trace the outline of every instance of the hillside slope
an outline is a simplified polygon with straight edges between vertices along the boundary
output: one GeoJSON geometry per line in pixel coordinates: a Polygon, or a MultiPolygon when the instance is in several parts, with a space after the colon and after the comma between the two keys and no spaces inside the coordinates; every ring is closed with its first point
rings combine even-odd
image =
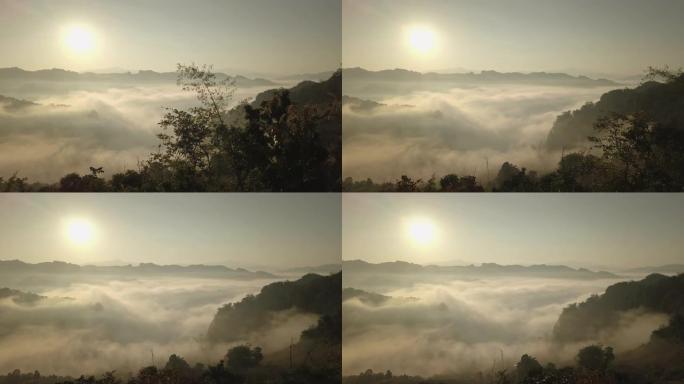
{"type": "Polygon", "coordinates": [[[246,334],[268,328],[271,320],[278,312],[290,310],[322,316],[337,316],[341,309],[341,271],[333,275],[325,276],[309,274],[295,281],[276,282],[263,287],[259,294],[248,296],[239,302],[231,303],[219,308],[208,329],[207,338],[210,342],[229,342],[241,339],[246,334]]]}
{"type": "Polygon", "coordinates": [[[573,148],[581,146],[587,142],[587,136],[595,135],[594,124],[598,118],[612,115],[616,113],[625,115],[643,111],[650,120],[658,122],[665,126],[684,130],[684,77],[680,76],[677,80],[666,83],[649,81],[633,89],[617,89],[604,94],[598,102],[586,104],[578,110],[568,111],[558,116],[546,140],[546,146],[550,149],[573,148]]]}
{"type": "Polygon", "coordinates": [[[672,316],[684,316],[684,274],[669,277],[661,274],[651,274],[642,280],[622,282],[609,286],[603,295],[594,295],[582,303],[570,305],[563,310],[553,330],[553,337],[556,341],[563,342],[585,341],[594,339],[604,330],[616,327],[621,317],[626,311],[640,309],[651,312],[666,314],[672,316]]]}

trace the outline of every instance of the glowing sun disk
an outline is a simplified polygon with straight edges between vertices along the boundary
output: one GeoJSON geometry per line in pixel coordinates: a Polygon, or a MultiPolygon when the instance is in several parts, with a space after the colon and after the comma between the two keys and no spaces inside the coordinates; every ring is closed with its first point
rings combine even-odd
{"type": "Polygon", "coordinates": [[[416,243],[421,245],[425,245],[429,244],[433,242],[435,237],[435,232],[436,230],[434,225],[431,221],[423,219],[419,219],[417,220],[413,220],[408,224],[408,228],[409,234],[412,240],[416,243]]]}
{"type": "Polygon", "coordinates": [[[409,39],[410,46],[416,51],[423,54],[427,53],[433,50],[435,43],[435,35],[433,31],[427,28],[423,27],[415,27],[410,30],[408,35],[409,39]]]}
{"type": "Polygon", "coordinates": [[[68,29],[65,34],[64,38],[64,42],[67,47],[72,51],[78,53],[84,53],[92,50],[94,46],[94,38],[93,33],[89,30],[85,28],[77,26],[75,26],[68,29]]]}
{"type": "Polygon", "coordinates": [[[83,245],[88,243],[92,241],[94,233],[94,229],[92,224],[88,221],[83,219],[75,219],[70,221],[67,225],[67,233],[70,240],[74,243],[78,245],[83,245]]]}

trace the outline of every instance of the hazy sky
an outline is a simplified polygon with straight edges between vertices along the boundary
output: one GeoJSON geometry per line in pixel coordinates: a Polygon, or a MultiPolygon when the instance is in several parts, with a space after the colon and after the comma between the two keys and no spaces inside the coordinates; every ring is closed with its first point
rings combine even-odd
{"type": "Polygon", "coordinates": [[[678,0],[508,0],[342,0],[343,28],[343,67],[359,66],[375,70],[401,67],[416,70],[491,69],[505,71],[561,70],[571,72],[621,74],[640,74],[649,66],[668,64],[675,67],[684,65],[684,22],[684,1],[678,0]],[[421,52],[411,48],[410,39],[412,27],[427,30],[433,37],[433,49],[421,52]]]}
{"type": "Polygon", "coordinates": [[[0,199],[0,210],[3,218],[0,222],[1,259],[18,259],[29,262],[60,260],[78,263],[109,264],[113,261],[127,263],[152,262],[160,264],[178,264],[209,263],[237,267],[273,269],[340,263],[340,198],[338,194],[284,194],[82,194],[5,194],[0,199]],[[74,242],[69,235],[70,223],[76,219],[88,222],[92,227],[92,240],[84,243],[74,242]]]}
{"type": "Polygon", "coordinates": [[[0,0],[0,67],[18,66],[26,69],[65,68],[79,71],[118,68],[133,70],[144,69],[173,71],[177,62],[214,64],[217,69],[228,68],[254,72],[277,73],[298,73],[333,70],[341,63],[341,6],[339,0],[159,0],[135,1],[101,0],[0,0]],[[78,52],[63,43],[74,26],[86,31],[92,47],[78,52]]]}
{"type": "Polygon", "coordinates": [[[423,264],[432,263],[448,264],[494,262],[502,264],[564,264],[576,266],[603,266],[626,267],[661,265],[671,263],[684,263],[684,194],[506,194],[496,195],[474,194],[343,194],[343,260],[361,259],[371,262],[402,260],[423,264]],[[410,231],[414,224],[427,222],[434,234],[431,241],[420,243],[410,231]]]}

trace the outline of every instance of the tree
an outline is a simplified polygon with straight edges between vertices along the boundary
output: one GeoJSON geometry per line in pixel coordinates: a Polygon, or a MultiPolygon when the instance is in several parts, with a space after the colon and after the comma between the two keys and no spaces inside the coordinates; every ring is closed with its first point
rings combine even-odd
{"type": "Polygon", "coordinates": [[[158,384],[161,380],[161,376],[159,370],[154,366],[148,366],[140,369],[136,377],[134,378],[133,383],[128,384],[158,384]]]}
{"type": "Polygon", "coordinates": [[[195,382],[192,369],[188,363],[183,358],[176,355],[177,354],[172,354],[169,358],[163,370],[164,377],[167,377],[168,381],[173,384],[179,384],[183,383],[185,384],[195,382]]]}
{"type": "Polygon", "coordinates": [[[625,191],[672,191],[681,190],[684,186],[684,174],[682,166],[684,166],[684,130],[652,121],[643,113],[638,113],[631,115],[621,115],[617,114],[599,119],[595,126],[598,135],[589,137],[595,148],[600,150],[602,159],[608,169],[608,176],[612,176],[614,190],[625,191]]]}
{"type": "Polygon", "coordinates": [[[110,183],[113,191],[120,192],[137,192],[142,191],[144,182],[143,174],[133,170],[128,170],[124,172],[112,175],[110,183]]]}
{"type": "Polygon", "coordinates": [[[536,173],[532,172],[528,173],[526,168],[521,169],[509,162],[504,162],[501,167],[495,179],[495,184],[496,186],[495,191],[510,192],[525,192],[536,191],[537,188],[536,183],[536,173]]]}
{"type": "Polygon", "coordinates": [[[395,192],[419,192],[419,185],[422,180],[420,178],[416,181],[405,175],[402,175],[400,179],[396,181],[395,186],[395,192]]]}
{"type": "Polygon", "coordinates": [[[541,365],[535,358],[528,355],[524,354],[516,365],[516,371],[519,382],[523,382],[529,378],[533,378],[542,374],[543,373],[543,369],[541,365]]]}
{"type": "Polygon", "coordinates": [[[485,190],[477,182],[475,176],[466,176],[460,177],[454,174],[448,174],[441,178],[439,184],[440,182],[441,192],[482,192],[485,190]]]}
{"type": "Polygon", "coordinates": [[[287,90],[277,90],[258,105],[244,103],[232,110],[227,109],[235,88],[232,84],[217,80],[210,67],[178,66],[179,83],[186,90],[194,90],[201,105],[187,110],[169,109],[160,122],[163,131],[158,136],[160,140],[159,149],[144,166],[144,172],[157,182],[151,188],[157,190],[232,191],[315,191],[340,190],[339,164],[320,138],[319,127],[338,112],[339,107],[334,104],[327,107],[294,105],[291,101],[287,90]],[[229,117],[238,122],[228,122],[229,117]]]}
{"type": "Polygon", "coordinates": [[[216,366],[209,365],[207,370],[203,376],[205,384],[241,384],[245,382],[245,378],[241,376],[227,370],[225,366],[224,361],[220,361],[216,366]]]}
{"type": "Polygon", "coordinates": [[[613,347],[607,347],[603,348],[599,345],[591,345],[581,349],[578,353],[577,358],[578,365],[585,370],[589,371],[604,372],[612,362],[614,359],[613,347]]]}
{"type": "Polygon", "coordinates": [[[662,80],[668,83],[676,81],[684,77],[684,71],[680,68],[675,70],[670,68],[670,67],[666,65],[662,67],[657,67],[649,66],[643,79],[645,81],[653,81],[662,80]]]}
{"type": "Polygon", "coordinates": [[[252,368],[258,366],[263,358],[262,352],[260,347],[256,347],[252,348],[248,345],[242,345],[231,348],[226,355],[226,367],[232,371],[238,373],[243,373],[252,368]]]}
{"type": "Polygon", "coordinates": [[[10,178],[5,181],[1,176],[0,179],[0,192],[24,192],[28,190],[27,182],[27,178],[18,177],[18,173],[14,173],[10,178]]]}

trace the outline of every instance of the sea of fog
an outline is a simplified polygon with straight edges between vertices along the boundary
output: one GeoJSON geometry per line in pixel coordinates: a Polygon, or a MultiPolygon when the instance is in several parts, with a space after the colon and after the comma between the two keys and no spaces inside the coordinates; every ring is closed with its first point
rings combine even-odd
{"type": "MultiPolygon", "coordinates": [[[[245,295],[258,293],[262,287],[275,280],[240,280],[205,278],[157,277],[121,279],[75,279],[73,283],[56,282],[52,285],[47,277],[38,283],[43,289],[33,291],[49,298],[33,304],[21,304],[8,299],[0,299],[0,372],[10,372],[16,368],[28,373],[37,370],[44,374],[78,375],[91,373],[95,374],[116,369],[120,373],[135,372],[143,366],[152,364],[152,353],[157,365],[163,365],[171,354],[179,354],[190,362],[215,363],[222,359],[230,345],[207,343],[204,337],[217,309],[224,304],[241,300],[245,295]]],[[[287,312],[275,319],[268,332],[246,335],[241,341],[260,346],[267,352],[282,349],[290,343],[291,338],[318,321],[316,316],[287,312]]],[[[37,286],[35,281],[27,280],[24,285],[10,287],[15,289],[28,290],[37,286]]]]}
{"type": "MultiPolygon", "coordinates": [[[[20,108],[4,108],[0,104],[0,177],[8,177],[16,172],[30,181],[53,182],[70,172],[88,173],[90,166],[103,166],[106,176],[127,169],[136,169],[139,162],[148,158],[149,154],[157,150],[159,142],[156,135],[162,131],[158,123],[167,108],[187,108],[198,104],[194,94],[180,89],[174,84],[142,84],[138,86],[128,86],[102,83],[32,82],[28,83],[4,82],[0,85],[0,95],[33,102],[40,105],[20,108]]],[[[251,98],[270,87],[237,88],[232,104],[251,98]]]]}
{"type": "MultiPolygon", "coordinates": [[[[377,306],[355,298],[343,301],[343,375],[354,375],[369,369],[380,372],[390,369],[394,374],[403,374],[429,376],[437,374],[472,374],[480,371],[489,373],[493,368],[507,368],[515,364],[525,352],[536,357],[544,364],[551,361],[557,364],[571,363],[578,350],[585,345],[559,345],[550,339],[553,327],[563,308],[569,304],[584,300],[592,294],[600,294],[610,285],[627,278],[586,280],[510,277],[448,281],[436,284],[423,283],[392,287],[368,286],[355,288],[378,292],[393,298],[377,306]]],[[[617,353],[633,348],[648,340],[651,332],[667,322],[667,317],[635,311],[624,315],[619,326],[603,333],[597,342],[613,346],[617,353]]]]}
{"type": "Polygon", "coordinates": [[[544,149],[544,142],[557,116],[565,111],[575,109],[588,102],[598,100],[602,94],[617,87],[574,87],[518,85],[495,85],[452,87],[444,87],[428,90],[426,84],[421,84],[417,91],[411,91],[409,87],[397,87],[389,89],[374,87],[348,86],[344,88],[345,95],[386,104],[376,108],[353,108],[347,105],[343,108],[343,176],[358,179],[372,178],[376,181],[394,180],[405,174],[425,179],[434,174],[439,176],[444,174],[475,175],[482,181],[495,177],[502,163],[507,161],[538,171],[547,171],[556,167],[561,154],[544,149]]]}

